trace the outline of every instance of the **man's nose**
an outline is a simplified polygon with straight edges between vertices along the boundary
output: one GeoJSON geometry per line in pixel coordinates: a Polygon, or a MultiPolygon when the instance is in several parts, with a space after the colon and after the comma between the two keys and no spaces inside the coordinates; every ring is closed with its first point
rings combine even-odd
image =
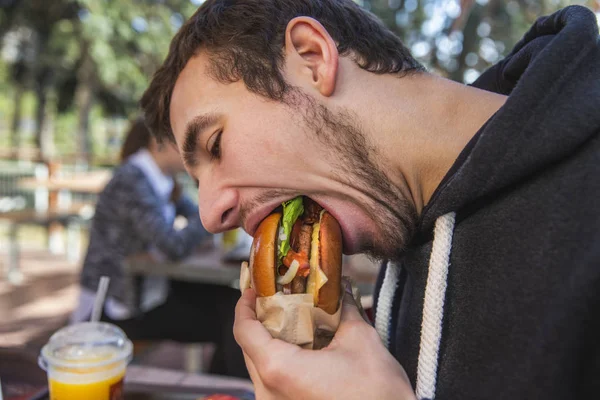
{"type": "Polygon", "coordinates": [[[212,233],[217,233],[226,231],[235,228],[239,226],[239,218],[238,195],[236,190],[230,189],[219,191],[202,191],[202,185],[199,186],[199,206],[202,223],[207,230],[212,233]]]}

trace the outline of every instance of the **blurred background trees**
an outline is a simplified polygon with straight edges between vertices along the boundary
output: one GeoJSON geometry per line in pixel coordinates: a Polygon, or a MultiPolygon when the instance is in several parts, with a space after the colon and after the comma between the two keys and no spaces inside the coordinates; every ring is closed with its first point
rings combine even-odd
{"type": "Polygon", "coordinates": [[[456,81],[469,83],[475,80],[481,72],[498,61],[509,52],[530,26],[541,16],[550,14],[559,9],[574,4],[584,5],[600,14],[600,1],[596,0],[580,1],[562,0],[365,0],[358,2],[376,14],[395,32],[402,38],[413,54],[432,70],[456,81]]]}
{"type": "Polygon", "coordinates": [[[56,153],[74,153],[88,162],[92,154],[105,154],[111,147],[118,148],[117,137],[122,120],[136,110],[137,102],[147,84],[148,79],[164,58],[172,36],[197,6],[188,0],[0,0],[0,35],[2,39],[2,55],[0,63],[0,86],[4,95],[0,103],[0,131],[9,133],[1,144],[14,147],[33,144],[46,157],[56,153]]]}
{"type": "MultiPolygon", "coordinates": [[[[110,163],[116,154],[127,119],[137,112],[137,103],[153,72],[165,57],[172,35],[203,1],[196,0],[0,0],[0,91],[0,148],[35,148],[44,157],[74,155],[83,162],[110,163]]],[[[486,68],[502,58],[537,18],[570,4],[584,4],[600,14],[600,0],[354,0],[359,4],[379,16],[429,69],[457,81],[470,83],[486,68]]]]}

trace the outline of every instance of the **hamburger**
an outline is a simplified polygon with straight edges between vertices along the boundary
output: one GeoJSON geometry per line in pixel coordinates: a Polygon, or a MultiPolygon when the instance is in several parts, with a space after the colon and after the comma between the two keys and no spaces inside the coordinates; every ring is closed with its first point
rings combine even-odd
{"type": "Polygon", "coordinates": [[[281,209],[274,212],[262,221],[255,232],[249,260],[249,280],[258,297],[274,296],[278,291],[287,294],[312,294],[314,306],[320,308],[329,314],[334,314],[338,309],[341,293],[342,247],[342,238],[341,229],[336,219],[311,199],[304,197],[298,197],[282,204],[281,209]]]}

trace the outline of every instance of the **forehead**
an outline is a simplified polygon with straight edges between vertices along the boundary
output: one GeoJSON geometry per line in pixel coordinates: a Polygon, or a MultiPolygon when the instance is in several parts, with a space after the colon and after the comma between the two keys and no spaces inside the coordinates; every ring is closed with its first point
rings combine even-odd
{"type": "Polygon", "coordinates": [[[172,93],[170,105],[170,122],[175,138],[179,141],[182,136],[188,122],[200,114],[222,112],[229,107],[224,106],[242,95],[245,89],[244,85],[239,82],[225,84],[217,81],[209,74],[209,57],[205,52],[202,52],[190,59],[178,77],[172,93]]]}

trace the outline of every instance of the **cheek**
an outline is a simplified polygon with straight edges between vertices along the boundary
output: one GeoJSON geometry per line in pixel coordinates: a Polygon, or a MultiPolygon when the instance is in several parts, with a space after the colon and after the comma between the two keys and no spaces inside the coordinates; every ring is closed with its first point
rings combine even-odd
{"type": "MultiPolygon", "coordinates": [[[[223,146],[224,155],[221,163],[212,169],[216,180],[220,181],[225,185],[261,187],[282,187],[288,185],[292,180],[294,174],[289,172],[292,165],[290,154],[276,141],[267,140],[263,141],[260,137],[247,136],[226,144],[230,147],[223,146]]],[[[261,135],[267,135],[264,131],[261,135]]]]}
{"type": "Polygon", "coordinates": [[[228,143],[223,142],[224,157],[231,157],[243,172],[247,169],[252,170],[267,171],[275,169],[281,169],[286,162],[295,156],[290,149],[294,147],[286,144],[289,139],[289,132],[284,129],[277,129],[272,121],[265,121],[265,123],[246,124],[242,123],[238,127],[231,130],[232,134],[228,143]]]}
{"type": "Polygon", "coordinates": [[[317,148],[315,144],[308,140],[307,128],[300,118],[293,118],[283,107],[269,103],[260,102],[240,109],[253,111],[237,114],[234,119],[230,119],[226,130],[230,135],[223,135],[223,150],[224,156],[223,171],[224,175],[250,178],[255,183],[270,186],[286,186],[291,184],[293,180],[310,169],[316,169],[317,148]]]}
{"type": "Polygon", "coordinates": [[[223,173],[239,177],[244,177],[259,174],[268,175],[268,172],[278,168],[277,161],[277,152],[272,148],[270,144],[265,145],[256,142],[243,140],[231,145],[232,151],[227,153],[224,157],[222,165],[223,169],[223,173]]]}

